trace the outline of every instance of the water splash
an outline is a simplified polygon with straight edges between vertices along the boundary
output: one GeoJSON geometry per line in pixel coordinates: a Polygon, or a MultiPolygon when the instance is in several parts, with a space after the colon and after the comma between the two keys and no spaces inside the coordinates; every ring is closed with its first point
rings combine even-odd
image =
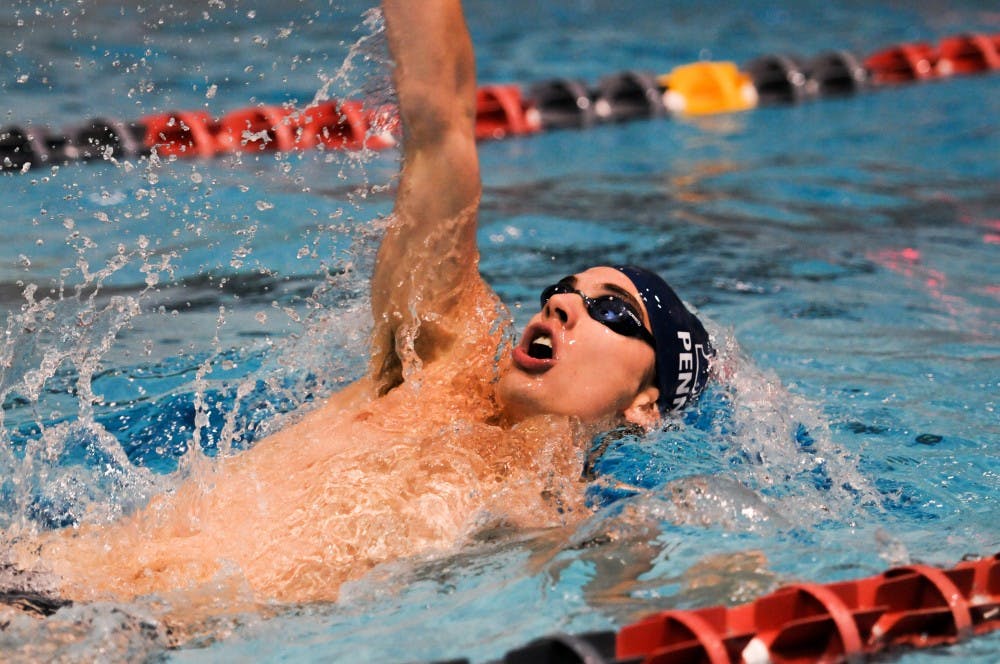
{"type": "Polygon", "coordinates": [[[777,532],[787,528],[810,528],[825,522],[850,524],[861,510],[879,506],[879,495],[858,467],[859,460],[836,443],[821,407],[787,389],[773,372],[763,370],[743,352],[732,333],[705,319],[719,354],[713,363],[715,377],[697,404],[681,418],[667,421],[662,430],[646,436],[614,431],[597,444],[602,456],[593,463],[597,479],[590,493],[593,505],[608,507],[625,498],[635,510],[658,523],[718,527],[734,532],[777,532]]]}
{"type": "Polygon", "coordinates": [[[829,519],[849,521],[858,506],[877,506],[880,502],[879,494],[857,466],[860,460],[834,441],[829,422],[820,405],[786,388],[774,372],[763,370],[741,350],[733,333],[715,335],[725,341],[719,350],[718,371],[723,380],[723,395],[732,412],[725,422],[718,424],[715,433],[728,443],[725,458],[728,466],[741,468],[741,480],[776,504],[780,501],[784,512],[790,512],[805,525],[829,519]]]}
{"type": "MultiPolygon", "coordinates": [[[[53,167],[50,174],[25,182],[35,200],[44,200],[33,221],[40,233],[34,252],[24,251],[19,266],[21,310],[9,313],[0,347],[0,501],[3,505],[0,527],[23,531],[112,519],[144,503],[151,494],[175,483],[208,457],[236,453],[279,425],[280,417],[352,380],[362,372],[369,320],[366,287],[381,228],[346,216],[381,195],[387,185],[370,183],[366,168],[372,154],[328,153],[341,184],[324,189],[310,215],[330,222],[300,227],[309,241],[308,252],[282,256],[284,194],[290,190],[296,210],[316,179],[313,163],[296,154],[260,155],[233,155],[229,164],[184,163],[152,156],[134,163],[113,161],[78,174],[53,167]],[[254,319],[261,332],[249,334],[243,317],[254,319]]],[[[381,66],[378,16],[368,16],[350,53],[316,97],[335,90],[354,97],[353,77],[372,78],[353,62],[381,66]]],[[[376,100],[390,93],[369,87],[376,100]]]]}
{"type": "Polygon", "coordinates": [[[142,500],[152,484],[143,471],[130,465],[119,444],[94,419],[95,407],[104,400],[93,388],[94,377],[101,369],[101,362],[119,335],[140,313],[139,297],[115,295],[107,298],[101,296],[102,283],[126,264],[128,252],[121,252],[108,265],[92,273],[82,258],[77,264],[84,278],[74,295],[36,299],[37,286],[30,284],[24,290],[25,303],[19,313],[8,318],[0,356],[0,401],[5,405],[0,415],[0,452],[4,468],[10,470],[3,495],[13,509],[4,510],[8,528],[24,527],[30,515],[51,525],[65,525],[88,511],[96,519],[116,516],[135,499],[142,500]],[[35,414],[34,424],[22,418],[8,424],[7,412],[30,405],[35,414]],[[103,509],[91,510],[89,505],[102,505],[103,509]]]}

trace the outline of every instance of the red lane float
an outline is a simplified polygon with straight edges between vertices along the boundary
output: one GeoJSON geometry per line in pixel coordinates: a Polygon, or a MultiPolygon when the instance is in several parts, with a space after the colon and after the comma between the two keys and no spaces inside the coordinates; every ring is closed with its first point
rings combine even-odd
{"type": "Polygon", "coordinates": [[[771,662],[775,664],[805,664],[809,662],[854,662],[895,647],[927,647],[950,644],[1000,628],[1000,553],[990,558],[964,562],[946,571],[921,564],[891,569],[875,577],[828,584],[800,584],[787,586],[745,605],[657,613],[622,629],[617,636],[615,657],[624,661],[646,664],[673,662],[706,662],[710,664],[745,662],[771,662]]]}
{"type": "Polygon", "coordinates": [[[291,116],[292,110],[274,106],[261,106],[232,112],[223,117],[218,123],[219,128],[215,136],[217,152],[254,151],[288,151],[295,147],[296,133],[291,116]]]}
{"type": "Polygon", "coordinates": [[[305,150],[313,149],[321,146],[341,149],[355,149],[359,145],[366,128],[356,113],[341,113],[334,101],[310,106],[300,111],[297,124],[298,132],[296,139],[296,147],[305,150]]]}
{"type": "Polygon", "coordinates": [[[488,85],[478,88],[476,98],[476,111],[475,134],[477,139],[482,140],[500,139],[510,135],[520,135],[538,132],[542,129],[540,116],[522,96],[520,88],[515,85],[488,85]]]}
{"type": "MultiPolygon", "coordinates": [[[[657,613],[621,629],[617,635],[612,630],[574,635],[556,634],[533,640],[523,647],[508,651],[496,664],[710,664],[789,664],[861,662],[889,649],[901,647],[920,648],[952,643],[1000,628],[1000,553],[990,558],[964,562],[945,570],[918,564],[891,569],[874,577],[827,584],[804,583],[789,585],[749,603],[731,607],[718,606],[692,610],[674,610],[657,613]]],[[[468,660],[459,659],[446,664],[468,664],[468,660]]]]}
{"type": "Polygon", "coordinates": [[[396,145],[400,130],[400,126],[395,107],[389,106],[381,106],[373,108],[366,107],[361,101],[348,101],[336,102],[334,116],[337,120],[335,124],[325,126],[320,137],[320,144],[329,149],[359,150],[363,149],[378,150],[385,149],[396,145]]]}
{"type": "Polygon", "coordinates": [[[901,44],[878,52],[868,57],[864,64],[871,73],[873,83],[877,85],[921,81],[958,74],[972,74],[1000,69],[1000,35],[965,34],[946,38],[936,47],[926,43],[915,43],[901,44]]]}
{"type": "Polygon", "coordinates": [[[383,107],[370,109],[355,101],[318,103],[301,111],[275,106],[264,106],[234,111],[215,121],[205,112],[171,112],[142,118],[138,123],[145,127],[145,145],[162,156],[191,156],[208,157],[231,152],[278,151],[324,148],[340,150],[383,149],[395,144],[394,134],[399,132],[394,110],[383,107]]]}
{"type": "Polygon", "coordinates": [[[880,85],[929,80],[937,76],[938,51],[932,45],[924,43],[910,43],[895,46],[873,54],[864,61],[866,68],[870,71],[873,84],[880,85]]]}
{"type": "Polygon", "coordinates": [[[942,75],[959,74],[970,74],[993,70],[1000,69],[1000,55],[999,51],[1000,34],[991,38],[985,35],[973,34],[951,37],[943,40],[938,48],[940,57],[938,67],[942,75]]]}
{"type": "Polygon", "coordinates": [[[141,118],[138,123],[145,127],[144,143],[147,148],[155,149],[160,156],[196,156],[204,158],[214,157],[217,153],[215,135],[217,126],[208,113],[203,111],[190,112],[176,111],[141,118]]]}
{"type": "Polygon", "coordinates": [[[369,144],[368,137],[371,126],[371,113],[358,101],[345,101],[343,102],[329,102],[306,108],[297,118],[296,127],[300,133],[293,147],[300,149],[310,149],[316,147],[338,150],[358,150],[368,147],[373,149],[389,146],[380,144],[369,144]]]}

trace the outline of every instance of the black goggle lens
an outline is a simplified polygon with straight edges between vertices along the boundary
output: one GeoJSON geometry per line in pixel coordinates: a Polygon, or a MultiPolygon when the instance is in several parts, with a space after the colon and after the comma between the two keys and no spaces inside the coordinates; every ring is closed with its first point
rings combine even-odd
{"type": "Polygon", "coordinates": [[[596,298],[591,298],[566,284],[553,284],[542,291],[540,300],[542,309],[553,295],[574,293],[582,298],[589,316],[618,334],[628,337],[639,338],[655,349],[655,340],[642,323],[641,317],[629,303],[616,295],[603,295],[596,298]]]}

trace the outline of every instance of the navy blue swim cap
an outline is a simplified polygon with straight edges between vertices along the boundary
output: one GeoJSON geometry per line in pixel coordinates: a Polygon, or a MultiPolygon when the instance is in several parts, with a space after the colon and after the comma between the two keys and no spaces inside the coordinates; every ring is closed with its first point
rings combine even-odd
{"type": "Polygon", "coordinates": [[[707,383],[710,359],[714,354],[708,335],[699,319],[687,309],[671,287],[658,275],[643,268],[632,266],[614,266],[632,282],[643,300],[656,343],[656,384],[660,392],[657,403],[661,415],[679,411],[696,399],[707,383]]]}

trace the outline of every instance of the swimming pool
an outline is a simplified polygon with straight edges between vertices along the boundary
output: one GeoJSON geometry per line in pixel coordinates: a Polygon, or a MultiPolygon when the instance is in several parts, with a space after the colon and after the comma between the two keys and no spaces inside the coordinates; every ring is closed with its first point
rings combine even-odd
{"type": "MultiPolygon", "coordinates": [[[[999,96],[995,76],[964,78],[693,121],[663,120],[551,133],[483,145],[482,270],[523,324],[542,286],[593,261],[635,261],[658,269],[708,317],[734,375],[683,423],[649,439],[614,441],[598,464],[593,517],[571,533],[501,533],[434,557],[384,566],[347,589],[338,604],[297,607],[211,626],[201,641],[166,656],[177,661],[276,660],[411,661],[463,656],[485,661],[539,634],[621,625],[648,610],[747,600],[785,581],[853,579],[911,559],[949,565],[967,553],[997,552],[998,334],[999,96]]],[[[200,161],[79,165],[0,178],[7,218],[0,265],[4,313],[3,526],[27,520],[49,527],[113,517],[177,482],[194,442],[214,453],[252,443],[277,415],[333,389],[363,371],[366,331],[365,278],[378,237],[368,221],[390,209],[395,157],[390,151],[357,159],[316,152],[200,161]]],[[[3,108],[9,121],[65,125],[96,114],[128,119],[173,107],[221,112],[259,102],[304,104],[329,78],[335,96],[384,95],[377,45],[366,40],[360,5],[334,11],[321,1],[277,9],[248,3],[182,3],[139,10],[86,2],[72,7],[14,5],[3,19],[15,38],[4,47],[3,108]]],[[[590,81],[627,67],[662,71],[700,58],[746,60],[764,53],[848,48],[862,54],[899,41],[937,38],[967,30],[998,32],[1000,17],[969,2],[948,7],[860,3],[792,9],[769,3],[728,3],[707,14],[694,3],[470,3],[467,8],[483,83],[573,76],[590,81]]],[[[163,643],[125,618],[149,610],[138,605],[74,607],[42,623],[17,623],[2,633],[4,649],[88,654],[109,646],[122,659],[163,652],[163,643]]],[[[995,635],[938,652],[905,654],[903,660],[995,661],[1000,642],[995,635]]]]}

